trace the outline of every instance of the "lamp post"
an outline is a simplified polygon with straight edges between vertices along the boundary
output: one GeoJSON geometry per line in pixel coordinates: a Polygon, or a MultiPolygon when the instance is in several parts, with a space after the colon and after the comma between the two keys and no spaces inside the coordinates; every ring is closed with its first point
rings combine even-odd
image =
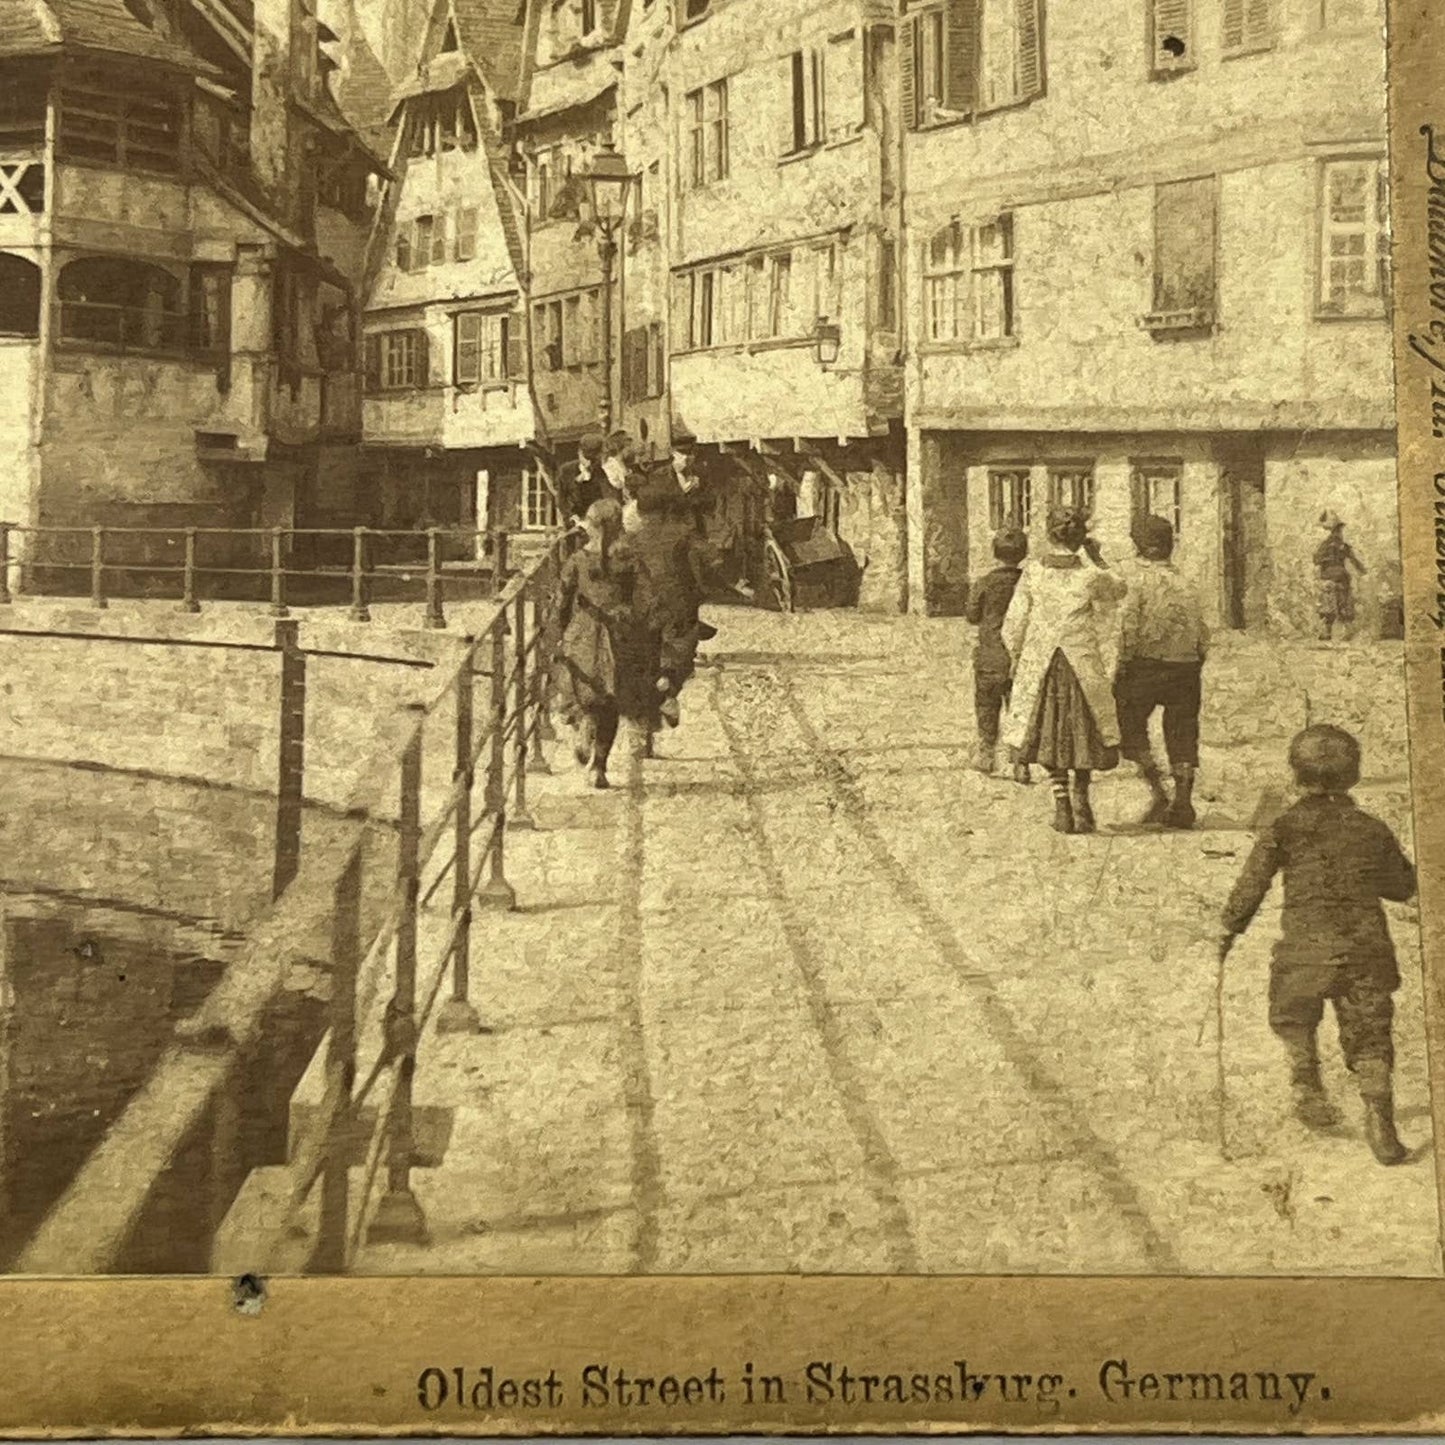
{"type": "Polygon", "coordinates": [[[614,417],[613,390],[612,292],[614,267],[617,255],[617,234],[623,225],[634,176],[627,168],[626,162],[609,140],[595,156],[591,168],[585,174],[592,223],[596,228],[602,275],[602,347],[604,362],[604,430],[611,432],[614,417]]]}

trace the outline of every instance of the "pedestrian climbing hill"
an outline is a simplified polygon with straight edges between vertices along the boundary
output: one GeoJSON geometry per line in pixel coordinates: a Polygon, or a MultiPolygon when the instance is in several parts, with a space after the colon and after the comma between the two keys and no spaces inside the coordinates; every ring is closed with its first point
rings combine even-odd
{"type": "Polygon", "coordinates": [[[617,760],[611,791],[591,791],[561,745],[531,794],[537,829],[517,834],[507,862],[521,906],[487,918],[474,943],[473,990],[488,1032],[427,1038],[419,1054],[416,1103],[446,1121],[444,1147],[411,1177],[431,1230],[428,1245],[368,1245],[357,1266],[367,1272],[642,1272],[841,1271],[1424,1275],[1437,1272],[1438,1211],[1430,1147],[1418,945],[1412,909],[1390,911],[1406,982],[1398,997],[1398,1116],[1417,1159],[1388,1171],[1370,1159],[1330,1025],[1322,1033],[1328,1085],[1347,1115],[1337,1136],[1308,1135],[1292,1118],[1279,1048],[1266,1026],[1265,992],[1277,897],[1229,959],[1223,994],[1224,1100],[1218,1096],[1214,943],[1219,909],[1246,856],[1260,799],[1285,785],[1284,745],[1305,720],[1340,722],[1363,737],[1366,775],[1358,799],[1410,838],[1400,653],[1378,644],[1342,652],[1245,638],[1222,638],[1207,668],[1199,830],[1167,835],[1134,827],[1145,793],[1123,770],[1098,781],[1099,835],[1067,838],[1050,831],[1048,791],[970,772],[973,735],[968,629],[951,620],[736,611],[714,614],[720,634],[684,697],[683,727],[660,738],[655,759],[617,760]]]}

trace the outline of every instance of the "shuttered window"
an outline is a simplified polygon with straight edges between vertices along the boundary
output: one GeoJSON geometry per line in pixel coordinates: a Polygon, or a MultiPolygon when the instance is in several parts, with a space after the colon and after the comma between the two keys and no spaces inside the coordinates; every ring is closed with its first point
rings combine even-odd
{"type": "Polygon", "coordinates": [[[508,343],[509,317],[498,313],[464,312],[455,315],[454,381],[460,385],[478,384],[503,381],[508,376],[508,343]]]}
{"type": "Polygon", "coordinates": [[[921,10],[904,21],[901,59],[904,123],[914,129],[966,118],[988,111],[1030,101],[1044,93],[1043,0],[945,0],[941,6],[921,10]]]}
{"type": "Polygon", "coordinates": [[[1194,0],[1151,0],[1151,73],[1156,78],[1187,72],[1195,69],[1193,25],[1194,0]]]}
{"type": "Polygon", "coordinates": [[[1215,255],[1217,185],[1213,176],[1158,185],[1155,189],[1153,312],[1146,320],[1153,329],[1186,329],[1214,324],[1216,280],[1215,255]]]}
{"type": "Polygon", "coordinates": [[[1275,0],[1224,0],[1222,39],[1222,51],[1227,56],[1249,54],[1272,48],[1276,40],[1275,0]]]}
{"type": "Polygon", "coordinates": [[[820,144],[827,138],[825,87],[826,64],[824,52],[817,49],[793,51],[787,61],[790,87],[790,125],[787,138],[786,153],[796,153],[820,144]]]}
{"type": "Polygon", "coordinates": [[[63,159],[96,162],[135,170],[175,172],[180,164],[181,111],[175,95],[120,87],[113,77],[101,71],[81,72],[65,82],[59,96],[57,149],[63,159]]]}

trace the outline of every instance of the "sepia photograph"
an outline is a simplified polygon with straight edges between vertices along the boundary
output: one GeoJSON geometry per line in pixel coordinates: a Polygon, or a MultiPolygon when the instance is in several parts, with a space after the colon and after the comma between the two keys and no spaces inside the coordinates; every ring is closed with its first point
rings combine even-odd
{"type": "Polygon", "coordinates": [[[1407,717],[1384,0],[0,0],[0,1270],[11,1276],[354,1276],[1049,1276],[1439,1279],[1442,1262],[1407,717]]]}

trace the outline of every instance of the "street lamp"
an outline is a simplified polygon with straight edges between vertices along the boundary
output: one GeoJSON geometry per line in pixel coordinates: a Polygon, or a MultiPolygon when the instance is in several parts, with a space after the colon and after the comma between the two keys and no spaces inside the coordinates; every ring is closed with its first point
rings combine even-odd
{"type": "Polygon", "coordinates": [[[586,183],[591,222],[596,227],[602,271],[602,346],[604,362],[604,430],[610,431],[613,423],[613,393],[612,294],[614,265],[617,253],[617,234],[624,222],[629,198],[635,177],[628,169],[625,160],[608,140],[594,157],[591,168],[583,175],[586,183]]]}
{"type": "Polygon", "coordinates": [[[816,359],[825,370],[836,362],[839,354],[841,335],[840,327],[835,323],[831,323],[824,317],[818,317],[813,338],[816,359]]]}

